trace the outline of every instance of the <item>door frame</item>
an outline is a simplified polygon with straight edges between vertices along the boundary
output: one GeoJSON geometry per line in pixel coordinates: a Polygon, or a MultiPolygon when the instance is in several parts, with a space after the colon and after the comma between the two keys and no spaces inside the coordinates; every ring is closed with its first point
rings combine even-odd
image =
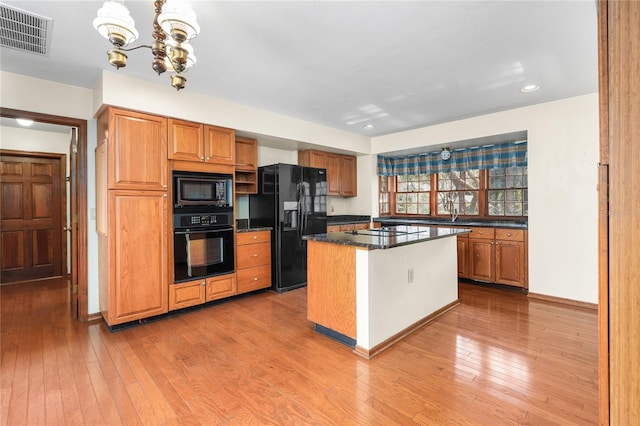
{"type": "Polygon", "coordinates": [[[88,228],[87,203],[87,120],[0,107],[0,116],[8,118],[26,118],[38,122],[73,127],[77,128],[77,143],[76,162],[71,157],[69,174],[71,178],[70,185],[70,210],[72,231],[70,236],[71,242],[71,278],[72,288],[77,285],[76,297],[71,297],[71,317],[84,321],[89,320],[88,309],[88,269],[87,232],[88,228]]]}
{"type": "MultiPolygon", "coordinates": [[[[33,159],[45,159],[57,161],[60,169],[60,191],[61,225],[60,223],[61,240],[60,240],[62,251],[60,268],[61,272],[60,276],[53,276],[42,279],[57,278],[68,278],[67,268],[68,256],[68,237],[67,232],[63,232],[68,223],[67,206],[67,200],[66,175],[67,171],[66,166],[66,160],[67,154],[63,153],[28,151],[21,151],[9,149],[4,149],[0,148],[0,154],[11,157],[19,157],[33,159]]],[[[8,282],[3,284],[13,284],[13,282],[8,282]]],[[[35,281],[31,279],[29,281],[35,281]]]]}

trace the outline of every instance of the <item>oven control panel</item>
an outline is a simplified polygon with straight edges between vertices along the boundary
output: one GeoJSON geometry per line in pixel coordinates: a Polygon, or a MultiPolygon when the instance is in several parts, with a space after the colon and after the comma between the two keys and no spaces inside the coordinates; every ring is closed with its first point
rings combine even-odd
{"type": "Polygon", "coordinates": [[[230,223],[229,219],[229,215],[225,214],[176,214],[174,217],[174,228],[208,227],[220,225],[227,225],[230,223]]]}

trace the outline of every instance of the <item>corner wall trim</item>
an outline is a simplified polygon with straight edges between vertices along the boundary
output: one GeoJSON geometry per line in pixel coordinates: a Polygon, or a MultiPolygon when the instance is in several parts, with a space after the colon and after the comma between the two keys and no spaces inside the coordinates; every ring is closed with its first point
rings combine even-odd
{"type": "Polygon", "coordinates": [[[598,304],[580,301],[552,296],[529,292],[527,297],[534,299],[567,305],[582,308],[593,310],[598,310],[598,304]]]}

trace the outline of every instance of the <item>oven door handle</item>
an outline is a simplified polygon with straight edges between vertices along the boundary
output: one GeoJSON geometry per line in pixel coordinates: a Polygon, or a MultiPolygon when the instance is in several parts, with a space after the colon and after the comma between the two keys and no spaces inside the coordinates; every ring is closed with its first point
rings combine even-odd
{"type": "Polygon", "coordinates": [[[174,234],[179,235],[183,235],[195,233],[216,233],[228,231],[233,231],[233,228],[221,228],[219,229],[206,229],[202,230],[196,229],[190,229],[183,231],[174,231],[174,234]]]}

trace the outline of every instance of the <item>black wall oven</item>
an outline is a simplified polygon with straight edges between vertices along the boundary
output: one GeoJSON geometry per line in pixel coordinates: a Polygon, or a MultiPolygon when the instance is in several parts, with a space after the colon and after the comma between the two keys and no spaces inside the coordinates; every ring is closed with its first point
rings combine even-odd
{"type": "Polygon", "coordinates": [[[234,240],[232,196],[231,189],[231,175],[215,175],[203,173],[194,173],[174,172],[174,201],[173,205],[174,251],[174,282],[176,283],[234,272],[234,240]],[[185,196],[185,185],[189,187],[188,191],[189,195],[185,196]],[[184,202],[188,197],[188,203],[184,202]]]}

